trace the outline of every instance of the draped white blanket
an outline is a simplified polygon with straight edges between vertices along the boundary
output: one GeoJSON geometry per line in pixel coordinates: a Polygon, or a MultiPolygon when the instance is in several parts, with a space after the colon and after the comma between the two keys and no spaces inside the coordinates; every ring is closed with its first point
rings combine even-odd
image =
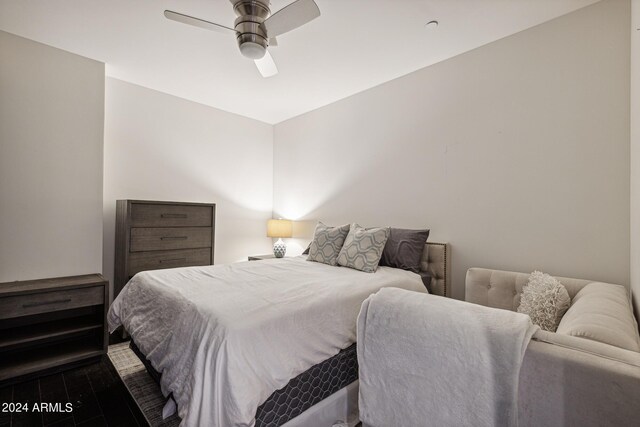
{"type": "Polygon", "coordinates": [[[398,289],[384,289],[364,301],[358,320],[357,346],[360,388],[359,403],[360,417],[366,427],[467,426],[517,426],[517,395],[519,371],[529,339],[537,329],[526,315],[431,295],[423,295],[398,289]]]}
{"type": "Polygon", "coordinates": [[[368,273],[306,261],[305,257],[245,262],[225,265],[152,271],[138,274],[126,285],[111,307],[108,318],[110,331],[123,324],[155,369],[162,373],[161,387],[164,394],[173,393],[183,425],[216,427],[253,426],[256,409],[276,390],[286,385],[289,380],[352,344],[356,337],[356,320],[362,301],[386,285],[426,292],[418,274],[382,266],[376,273],[368,273]]]}

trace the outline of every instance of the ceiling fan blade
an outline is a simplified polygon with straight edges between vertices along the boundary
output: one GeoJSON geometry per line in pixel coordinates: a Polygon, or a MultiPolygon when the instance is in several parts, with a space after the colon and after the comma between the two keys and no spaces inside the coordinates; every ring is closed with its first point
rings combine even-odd
{"type": "Polygon", "coordinates": [[[267,49],[263,58],[254,61],[259,71],[263,77],[267,78],[276,75],[278,72],[276,65],[267,49]]]}
{"type": "Polygon", "coordinates": [[[320,11],[314,0],[297,0],[272,15],[261,24],[269,37],[274,37],[285,33],[299,27],[320,16],[320,11]]]}
{"type": "Polygon", "coordinates": [[[269,46],[273,47],[277,47],[278,46],[278,42],[276,38],[277,37],[272,37],[270,38],[269,39],[269,46]]]}
{"type": "Polygon", "coordinates": [[[235,30],[231,28],[208,21],[193,17],[180,13],[168,10],[164,10],[164,15],[167,19],[194,26],[226,34],[235,34],[235,30]]]}

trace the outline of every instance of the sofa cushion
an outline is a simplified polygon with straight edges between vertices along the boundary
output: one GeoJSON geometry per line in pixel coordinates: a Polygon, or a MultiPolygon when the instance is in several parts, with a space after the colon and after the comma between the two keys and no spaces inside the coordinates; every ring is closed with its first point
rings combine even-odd
{"type": "Polygon", "coordinates": [[[528,315],[534,324],[547,331],[555,332],[562,317],[569,307],[571,303],[571,299],[565,287],[555,278],[545,273],[534,271],[530,276],[528,282],[523,288],[519,305],[517,311],[528,315]]]}
{"type": "Polygon", "coordinates": [[[626,290],[623,286],[603,283],[591,283],[583,288],[574,298],[571,306],[564,316],[558,328],[556,333],[580,337],[600,342],[633,351],[640,352],[640,339],[638,335],[637,326],[626,290]]]}

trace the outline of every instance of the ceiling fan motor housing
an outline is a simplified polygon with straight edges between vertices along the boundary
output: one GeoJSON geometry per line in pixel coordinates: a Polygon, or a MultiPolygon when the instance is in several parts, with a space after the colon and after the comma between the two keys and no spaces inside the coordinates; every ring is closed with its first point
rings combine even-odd
{"type": "Polygon", "coordinates": [[[252,59],[259,59],[264,56],[269,43],[267,35],[261,25],[270,15],[269,0],[229,0],[233,3],[235,12],[238,17],[235,21],[235,27],[239,48],[243,56],[252,59]]]}

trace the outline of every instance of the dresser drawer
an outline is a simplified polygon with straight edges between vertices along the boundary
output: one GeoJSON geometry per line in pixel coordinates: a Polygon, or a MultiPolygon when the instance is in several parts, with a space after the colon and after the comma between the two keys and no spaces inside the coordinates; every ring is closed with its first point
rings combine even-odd
{"type": "Polygon", "coordinates": [[[211,265],[211,248],[204,248],[202,249],[190,249],[167,251],[136,252],[131,254],[129,260],[128,275],[132,276],[141,271],[181,267],[211,265]]]}
{"type": "Polygon", "coordinates": [[[213,216],[213,208],[210,206],[186,205],[156,204],[149,204],[133,203],[131,206],[131,227],[181,227],[212,226],[213,216]]]}
{"type": "Polygon", "coordinates": [[[6,319],[10,318],[49,312],[64,310],[100,304],[104,304],[104,294],[105,290],[103,286],[36,293],[0,298],[0,319],[6,319]]]}
{"type": "Polygon", "coordinates": [[[144,251],[167,250],[211,247],[212,235],[212,227],[175,227],[167,228],[132,228],[131,233],[130,252],[144,251]]]}

